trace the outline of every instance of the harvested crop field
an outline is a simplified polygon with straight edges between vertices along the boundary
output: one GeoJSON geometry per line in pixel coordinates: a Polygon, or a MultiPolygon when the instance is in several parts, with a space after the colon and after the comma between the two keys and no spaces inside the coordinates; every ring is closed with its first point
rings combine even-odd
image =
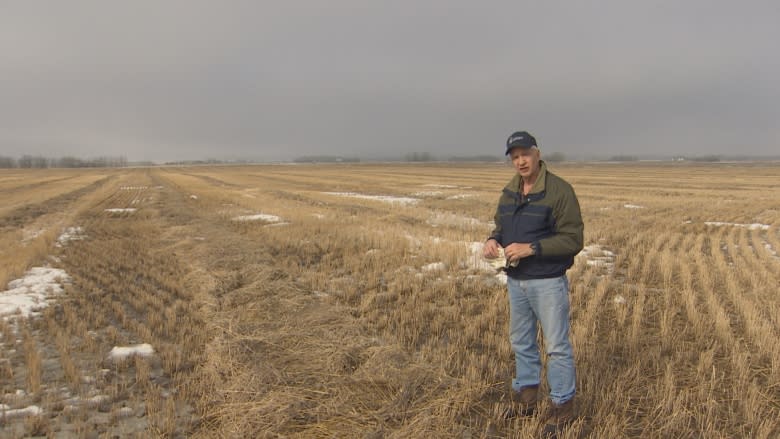
{"type": "MultiPolygon", "coordinates": [[[[534,437],[540,420],[502,420],[514,366],[507,335],[508,316],[505,279],[479,256],[500,190],[514,171],[503,164],[345,165],[282,165],[76,170],[0,170],[0,437],[459,437],[534,437]]],[[[564,437],[640,437],[775,438],[780,431],[780,164],[554,164],[550,168],[573,184],[582,205],[586,246],[569,272],[580,418],[564,437]]]]}

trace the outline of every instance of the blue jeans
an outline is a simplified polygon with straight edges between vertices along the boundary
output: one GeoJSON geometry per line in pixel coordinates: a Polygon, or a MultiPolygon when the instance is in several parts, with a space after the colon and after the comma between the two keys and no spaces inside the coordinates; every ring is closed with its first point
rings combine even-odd
{"type": "Polygon", "coordinates": [[[569,285],[566,275],[557,278],[520,280],[511,278],[507,279],[510,313],[510,341],[515,354],[516,374],[511,387],[517,391],[526,386],[538,385],[540,381],[541,365],[539,349],[537,342],[537,319],[541,324],[547,357],[547,379],[550,390],[550,398],[554,404],[561,404],[573,398],[575,393],[575,371],[573,351],[569,338],[569,285]]]}

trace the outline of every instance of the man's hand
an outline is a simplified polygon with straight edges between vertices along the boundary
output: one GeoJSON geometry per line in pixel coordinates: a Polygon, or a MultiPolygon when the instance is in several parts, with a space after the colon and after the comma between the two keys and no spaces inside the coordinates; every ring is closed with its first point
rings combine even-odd
{"type": "Polygon", "coordinates": [[[506,257],[512,262],[518,261],[523,258],[533,255],[533,250],[531,247],[530,243],[514,243],[509,245],[504,249],[506,257]]]}
{"type": "Polygon", "coordinates": [[[499,250],[500,246],[495,239],[490,239],[483,245],[483,257],[489,259],[493,259],[499,257],[499,250]]]}

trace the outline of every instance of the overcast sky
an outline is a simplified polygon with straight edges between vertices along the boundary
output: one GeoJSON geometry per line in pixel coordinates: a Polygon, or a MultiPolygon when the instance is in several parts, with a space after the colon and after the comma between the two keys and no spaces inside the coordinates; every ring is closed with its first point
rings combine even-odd
{"type": "Polygon", "coordinates": [[[316,154],[376,157],[426,151],[441,157],[482,154],[503,155],[504,141],[513,130],[526,129],[536,135],[543,153],[588,154],[778,154],[780,150],[780,1],[601,1],[597,2],[457,1],[129,1],[19,1],[0,2],[0,155],[81,156],[124,155],[131,160],[238,158],[274,160],[316,154]]]}

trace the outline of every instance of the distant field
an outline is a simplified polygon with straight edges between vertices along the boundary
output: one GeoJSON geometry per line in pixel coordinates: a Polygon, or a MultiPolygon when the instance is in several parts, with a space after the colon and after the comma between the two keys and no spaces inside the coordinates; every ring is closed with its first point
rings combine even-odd
{"type": "MultiPolygon", "coordinates": [[[[479,257],[500,191],[514,170],[503,164],[395,165],[358,164],[78,170],[0,170],[0,427],[0,437],[399,437],[531,437],[540,424],[537,420],[501,420],[514,364],[507,337],[506,285],[479,257]]],[[[569,271],[580,419],[565,437],[637,437],[776,438],[780,431],[780,165],[551,164],[550,168],[573,184],[583,209],[586,248],[569,271]]]]}

